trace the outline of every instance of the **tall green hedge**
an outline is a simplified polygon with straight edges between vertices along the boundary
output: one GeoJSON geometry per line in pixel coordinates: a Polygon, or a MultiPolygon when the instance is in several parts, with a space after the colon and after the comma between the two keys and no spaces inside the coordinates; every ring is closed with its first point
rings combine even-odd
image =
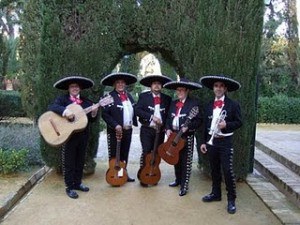
{"type": "MultiPolygon", "coordinates": [[[[52,84],[65,74],[74,72],[83,74],[93,79],[97,86],[87,94],[93,99],[97,99],[103,90],[99,82],[103,75],[109,73],[124,56],[137,53],[145,50],[160,54],[164,60],[172,66],[180,76],[185,76],[197,82],[202,75],[224,73],[241,82],[243,88],[236,93],[232,93],[232,97],[240,101],[245,121],[243,128],[238,131],[240,135],[236,135],[235,167],[237,176],[243,179],[252,167],[253,140],[255,125],[255,106],[256,78],[264,9],[262,0],[165,0],[156,1],[150,0],[137,1],[133,0],[91,0],[87,1],[59,0],[42,1],[38,0],[30,0],[25,10],[24,35],[22,57],[24,61],[26,82],[29,88],[24,94],[24,99],[33,96],[34,116],[40,115],[58,92],[52,88],[52,84]]],[[[46,162],[51,165],[58,164],[57,155],[45,145],[42,148],[46,162]]],[[[89,155],[93,158],[97,144],[98,129],[94,127],[89,149],[89,155]]],[[[203,102],[208,100],[211,96],[210,90],[204,89],[195,93],[203,102]]]]}

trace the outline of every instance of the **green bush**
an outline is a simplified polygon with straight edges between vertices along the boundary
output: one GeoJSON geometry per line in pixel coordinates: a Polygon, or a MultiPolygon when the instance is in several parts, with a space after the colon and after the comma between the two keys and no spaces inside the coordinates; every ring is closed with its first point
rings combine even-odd
{"type": "Polygon", "coordinates": [[[12,150],[0,148],[0,174],[9,174],[24,170],[28,168],[27,158],[28,150],[26,149],[17,150],[13,149],[12,150]]]}
{"type": "Polygon", "coordinates": [[[41,156],[40,147],[40,137],[38,129],[35,125],[29,124],[13,124],[15,123],[7,124],[3,124],[3,122],[0,126],[0,148],[7,149],[24,149],[22,148],[28,149],[28,153],[26,159],[29,165],[43,165],[44,163],[41,156]]]}
{"type": "Polygon", "coordinates": [[[262,123],[271,123],[292,124],[296,124],[300,123],[300,98],[289,97],[284,95],[277,95],[273,97],[259,97],[258,102],[258,107],[257,122],[262,123]]]}
{"type": "Polygon", "coordinates": [[[0,90],[0,106],[1,104],[0,111],[0,119],[4,117],[21,117],[26,115],[25,112],[22,107],[21,99],[21,95],[19,92],[15,91],[8,91],[0,90]]]}

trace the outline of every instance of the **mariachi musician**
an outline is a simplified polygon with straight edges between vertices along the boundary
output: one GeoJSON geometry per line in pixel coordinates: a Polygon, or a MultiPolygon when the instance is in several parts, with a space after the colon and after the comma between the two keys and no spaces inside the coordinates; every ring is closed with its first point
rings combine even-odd
{"type": "MultiPolygon", "coordinates": [[[[89,125],[83,131],[77,132],[71,135],[70,139],[62,146],[62,167],[64,179],[66,187],[66,193],[69,197],[74,199],[78,198],[77,190],[88,192],[89,188],[82,183],[83,171],[87,144],[89,132],[89,125]]],[[[55,99],[54,103],[49,106],[49,110],[50,110],[70,120],[74,119],[76,115],[70,110],[65,107],[71,104],[76,104],[81,105],[84,109],[93,105],[91,101],[81,95],[80,92],[83,89],[91,88],[94,84],[94,82],[88,78],[75,75],[77,76],[68,76],[56,82],[53,86],[59,89],[68,91],[68,93],[60,96],[55,99]]],[[[91,113],[87,114],[89,122],[94,121],[97,114],[98,109],[96,106],[91,113]]]]}
{"type": "Polygon", "coordinates": [[[208,103],[205,109],[204,124],[204,135],[203,142],[200,147],[202,153],[207,153],[208,155],[211,169],[212,185],[212,192],[202,198],[203,202],[221,201],[221,182],[222,178],[221,171],[221,167],[224,175],[227,193],[227,209],[228,213],[233,214],[237,211],[235,205],[236,193],[235,176],[233,172],[233,132],[237,129],[242,126],[241,112],[239,103],[230,99],[225,93],[235,91],[241,87],[240,83],[230,78],[223,75],[214,75],[212,76],[205,76],[200,79],[201,84],[209,89],[213,90],[215,96],[213,100],[208,103]]]}
{"type": "Polygon", "coordinates": [[[200,112],[195,116],[188,125],[187,127],[183,126],[189,115],[189,114],[193,107],[197,107],[199,112],[200,108],[199,100],[194,99],[189,96],[190,91],[200,89],[201,85],[197,83],[192,82],[185,78],[182,78],[178,81],[173,81],[169,82],[164,85],[165,88],[175,90],[178,98],[171,103],[166,124],[166,133],[168,138],[172,132],[178,133],[181,129],[183,132],[182,138],[186,141],[183,149],[179,153],[179,162],[174,166],[175,172],[175,181],[169,184],[170,187],[175,187],[180,185],[179,196],[183,196],[187,194],[189,186],[189,181],[191,173],[192,165],[194,142],[194,134],[196,129],[200,127],[201,121],[201,117],[200,112]]]}
{"type": "MultiPolygon", "coordinates": [[[[136,76],[132,74],[123,72],[118,72],[116,73],[112,73],[106,76],[101,80],[101,84],[107,86],[113,86],[114,90],[109,93],[114,99],[114,103],[110,105],[103,108],[102,112],[102,116],[103,120],[107,123],[107,136],[108,150],[109,160],[116,157],[117,139],[117,134],[122,134],[122,137],[120,146],[120,160],[128,164],[129,152],[131,143],[132,133],[132,126],[137,126],[137,118],[134,112],[134,107],[135,103],[133,97],[126,90],[126,85],[134,84],[137,80],[136,76]]],[[[133,182],[136,180],[128,176],[127,182],[133,182]]]]}
{"type": "MultiPolygon", "coordinates": [[[[140,83],[145,86],[150,88],[150,91],[147,91],[140,94],[135,110],[136,114],[139,118],[139,122],[141,123],[140,136],[141,143],[142,147],[142,151],[140,161],[140,171],[145,165],[145,156],[153,151],[157,129],[159,129],[159,135],[158,139],[157,146],[164,142],[165,132],[165,125],[166,119],[171,101],[171,97],[161,92],[163,85],[168,82],[173,81],[168,77],[160,74],[158,75],[148,75],[144,77],[140,80],[140,83]]],[[[144,183],[140,180],[140,184],[145,187],[149,185],[144,183]]]]}

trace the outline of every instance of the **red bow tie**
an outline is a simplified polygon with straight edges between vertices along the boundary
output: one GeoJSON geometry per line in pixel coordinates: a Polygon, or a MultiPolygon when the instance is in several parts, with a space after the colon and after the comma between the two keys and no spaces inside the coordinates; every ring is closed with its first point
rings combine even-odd
{"type": "Polygon", "coordinates": [[[124,102],[122,101],[127,101],[128,97],[127,99],[127,96],[125,92],[120,92],[122,93],[119,93],[121,101],[124,102]]]}
{"type": "Polygon", "coordinates": [[[216,100],[218,101],[214,101],[214,104],[213,109],[218,108],[216,107],[221,108],[222,108],[222,107],[224,103],[224,101],[220,100],[216,100]]]}
{"type": "Polygon", "coordinates": [[[154,97],[154,105],[161,104],[161,100],[160,97],[156,96],[158,97],[154,97]]]}
{"type": "Polygon", "coordinates": [[[80,104],[82,103],[82,100],[76,97],[72,96],[70,96],[70,99],[73,103],[80,104]]]}
{"type": "Polygon", "coordinates": [[[179,110],[183,107],[184,103],[180,101],[179,100],[176,104],[176,114],[175,112],[176,116],[177,116],[179,112],[179,110]]]}

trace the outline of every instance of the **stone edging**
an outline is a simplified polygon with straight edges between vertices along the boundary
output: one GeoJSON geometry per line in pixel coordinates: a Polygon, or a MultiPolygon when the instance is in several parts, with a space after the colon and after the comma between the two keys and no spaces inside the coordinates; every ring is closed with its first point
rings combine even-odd
{"type": "Polygon", "coordinates": [[[40,169],[27,180],[25,184],[20,187],[19,190],[12,194],[8,196],[0,206],[0,223],[1,221],[1,220],[9,211],[25,194],[29,192],[34,185],[50,171],[50,168],[47,166],[45,166],[40,169]]]}
{"type": "Polygon", "coordinates": [[[276,187],[263,177],[255,170],[255,174],[248,174],[246,181],[249,186],[264,203],[270,210],[280,221],[283,225],[292,224],[300,224],[300,210],[293,204],[288,200],[286,196],[279,191],[276,187]]]}

